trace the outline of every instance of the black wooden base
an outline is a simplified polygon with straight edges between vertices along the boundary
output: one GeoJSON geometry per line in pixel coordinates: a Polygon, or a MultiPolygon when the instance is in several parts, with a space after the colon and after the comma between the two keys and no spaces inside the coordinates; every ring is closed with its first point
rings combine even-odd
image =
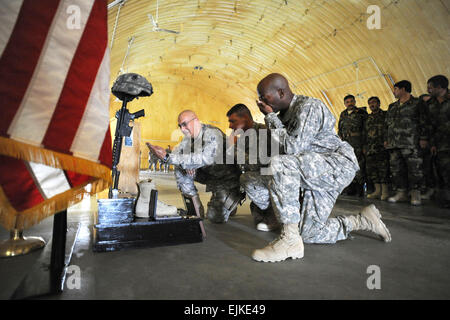
{"type": "Polygon", "coordinates": [[[140,219],[136,218],[134,222],[126,224],[95,225],[93,232],[94,237],[93,252],[99,252],[116,251],[124,248],[141,247],[152,247],[201,242],[203,239],[201,228],[202,219],[195,217],[182,217],[184,218],[173,220],[172,219],[151,221],[147,219],[140,219]]]}

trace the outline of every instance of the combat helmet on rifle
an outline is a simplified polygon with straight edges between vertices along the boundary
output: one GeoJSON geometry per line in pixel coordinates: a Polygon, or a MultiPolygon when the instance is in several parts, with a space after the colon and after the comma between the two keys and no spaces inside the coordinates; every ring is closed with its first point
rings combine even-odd
{"type": "Polygon", "coordinates": [[[119,76],[114,83],[111,89],[112,93],[119,99],[122,101],[126,100],[129,101],[142,96],[149,96],[153,94],[153,89],[151,84],[147,81],[145,77],[135,73],[127,73],[119,76]]]}

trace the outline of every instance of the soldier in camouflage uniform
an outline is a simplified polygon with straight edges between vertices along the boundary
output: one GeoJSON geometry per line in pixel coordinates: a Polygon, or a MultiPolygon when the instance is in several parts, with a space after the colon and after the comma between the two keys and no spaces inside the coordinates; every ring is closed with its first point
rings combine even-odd
{"type": "Polygon", "coordinates": [[[267,169],[269,160],[262,162],[261,155],[268,157],[270,156],[270,133],[265,124],[261,124],[254,121],[250,111],[244,104],[236,104],[227,113],[229,126],[233,131],[229,138],[229,148],[227,153],[234,157],[242,172],[240,182],[247,196],[251,199],[250,208],[257,230],[264,231],[271,231],[280,227],[271,205],[267,206],[258,202],[262,194],[264,199],[268,194],[268,190],[269,176],[261,176],[260,171],[263,167],[267,169]],[[262,146],[265,150],[260,149],[262,146]]]}
{"type": "Polygon", "coordinates": [[[384,147],[384,131],[386,111],[380,109],[380,101],[378,97],[372,97],[368,99],[368,105],[372,112],[368,117],[364,126],[363,137],[364,146],[363,150],[366,157],[366,172],[367,176],[375,185],[375,191],[367,196],[370,199],[376,199],[387,200],[388,196],[389,162],[389,154],[384,147]]]}
{"type": "Polygon", "coordinates": [[[391,241],[390,233],[382,221],[378,210],[372,205],[366,207],[357,215],[348,215],[328,218],[340,192],[352,181],[359,166],[352,147],[337,136],[335,132],[335,118],[321,100],[299,95],[294,95],[290,89],[286,78],[279,74],[270,74],[258,83],[258,106],[265,117],[266,126],[271,130],[272,138],[276,139],[279,143],[282,154],[272,157],[270,163],[272,174],[266,196],[260,201],[267,207],[271,201],[276,215],[282,226],[280,236],[266,247],[253,252],[252,257],[256,261],[271,262],[281,261],[290,258],[302,258],[304,253],[303,241],[309,243],[333,243],[347,238],[350,232],[356,230],[369,230],[382,237],[386,241],[391,241]]]}
{"type": "MultiPolygon", "coordinates": [[[[419,154],[423,161],[423,186],[421,192],[421,200],[430,200],[434,194],[437,187],[437,178],[435,173],[436,169],[436,155],[431,153],[431,146],[429,142],[424,148],[419,148],[419,154]]],[[[423,104],[427,105],[427,101],[430,99],[430,95],[426,94],[422,94],[419,98],[423,104]]],[[[428,107],[426,107],[426,111],[428,116],[429,123],[428,130],[429,135],[432,131],[430,119],[430,115],[428,112],[428,107]]]]}
{"type": "Polygon", "coordinates": [[[450,207],[450,95],[448,89],[448,79],[442,75],[438,75],[429,79],[427,85],[430,98],[426,99],[427,107],[429,114],[431,126],[430,139],[431,151],[436,157],[437,169],[439,181],[440,191],[438,199],[443,207],[450,207]]]}
{"type": "Polygon", "coordinates": [[[174,148],[173,152],[169,154],[161,147],[148,144],[149,148],[154,151],[161,160],[175,166],[175,175],[178,187],[184,196],[191,197],[194,205],[201,215],[203,210],[194,181],[205,184],[207,192],[212,192],[212,196],[207,206],[207,218],[214,223],[223,223],[227,221],[231,213],[235,210],[241,198],[239,178],[241,172],[236,164],[226,164],[225,157],[226,136],[221,130],[213,126],[202,124],[193,111],[185,110],[178,117],[179,126],[185,136],[181,142],[174,148]]]}
{"type": "Polygon", "coordinates": [[[148,154],[149,156],[149,170],[152,171],[156,171],[157,169],[158,160],[159,160],[157,156],[151,151],[150,150],[148,154]]]}
{"type": "Polygon", "coordinates": [[[390,168],[393,178],[393,183],[397,193],[392,197],[388,198],[388,202],[408,201],[407,192],[409,187],[411,194],[411,205],[421,205],[420,189],[423,187],[423,161],[419,153],[419,148],[425,147],[428,137],[428,117],[426,113],[426,107],[422,101],[416,98],[411,95],[411,82],[404,80],[394,84],[394,96],[399,100],[390,104],[386,116],[386,122],[384,138],[385,148],[389,150],[390,154],[390,168]]]}
{"type": "MultiPolygon", "coordinates": [[[[363,108],[358,108],[355,106],[356,102],[354,95],[347,95],[344,99],[344,103],[347,109],[341,112],[338,124],[338,134],[341,139],[349,143],[353,147],[360,169],[356,174],[355,178],[350,188],[355,190],[357,196],[363,196],[363,188],[366,178],[366,174],[365,157],[363,153],[363,132],[365,123],[368,116],[367,111],[363,108]]],[[[352,194],[351,190],[349,194],[352,194]]]]}
{"type": "MultiPolygon", "coordinates": [[[[168,162],[164,162],[166,163],[163,163],[164,172],[167,173],[168,173],[168,172],[170,168],[170,164],[168,162]]],[[[167,146],[169,147],[165,149],[167,150],[165,150],[167,154],[170,154],[172,151],[170,145],[167,146]]]]}

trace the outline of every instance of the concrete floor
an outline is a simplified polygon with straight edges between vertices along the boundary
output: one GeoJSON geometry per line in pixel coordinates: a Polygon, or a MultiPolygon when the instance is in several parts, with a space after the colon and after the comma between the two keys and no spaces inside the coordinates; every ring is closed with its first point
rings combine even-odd
{"type": "MultiPolygon", "coordinates": [[[[427,202],[422,207],[413,207],[407,204],[391,204],[379,201],[370,201],[349,197],[340,197],[332,214],[355,214],[365,205],[372,202],[380,209],[393,237],[392,243],[384,243],[368,233],[363,232],[353,233],[353,238],[330,245],[305,245],[305,258],[298,260],[289,260],[275,264],[254,262],[251,258],[251,253],[254,249],[263,247],[276,236],[275,232],[260,232],[255,229],[250,213],[248,200],[238,210],[237,215],[226,224],[217,225],[206,222],[207,239],[201,243],[152,248],[130,249],[106,253],[93,253],[92,246],[93,211],[96,203],[95,199],[86,200],[68,211],[68,222],[81,222],[81,226],[70,265],[79,266],[81,273],[81,285],[79,289],[65,289],[62,294],[44,297],[48,299],[155,299],[183,300],[198,299],[244,300],[339,299],[450,299],[450,211],[437,208],[433,203],[427,202]],[[368,289],[367,283],[373,283],[374,274],[370,266],[379,266],[381,289],[368,289]]],[[[40,255],[39,251],[26,256],[0,259],[0,299],[8,299],[40,255]]],[[[159,191],[159,199],[182,208],[181,196],[176,188],[173,174],[151,174],[143,172],[142,177],[153,177],[159,191]]],[[[25,231],[25,236],[41,236],[47,241],[51,238],[53,217],[25,231]]],[[[198,185],[205,208],[210,194],[205,192],[203,186],[198,185]]],[[[7,239],[9,234],[6,230],[0,229],[0,240],[7,239]]]]}

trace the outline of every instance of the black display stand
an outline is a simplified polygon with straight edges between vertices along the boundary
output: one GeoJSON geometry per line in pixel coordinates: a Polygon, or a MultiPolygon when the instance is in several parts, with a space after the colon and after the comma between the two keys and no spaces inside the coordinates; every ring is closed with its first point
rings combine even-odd
{"type": "Polygon", "coordinates": [[[191,207],[186,207],[186,210],[178,209],[179,216],[173,217],[156,217],[157,190],[152,190],[150,197],[149,210],[149,218],[133,218],[129,212],[135,212],[133,198],[103,199],[99,199],[99,209],[96,219],[97,224],[93,228],[93,237],[94,241],[93,248],[93,252],[101,252],[116,251],[121,249],[137,247],[155,247],[199,242],[203,241],[205,235],[202,218],[196,216],[191,207]]]}

